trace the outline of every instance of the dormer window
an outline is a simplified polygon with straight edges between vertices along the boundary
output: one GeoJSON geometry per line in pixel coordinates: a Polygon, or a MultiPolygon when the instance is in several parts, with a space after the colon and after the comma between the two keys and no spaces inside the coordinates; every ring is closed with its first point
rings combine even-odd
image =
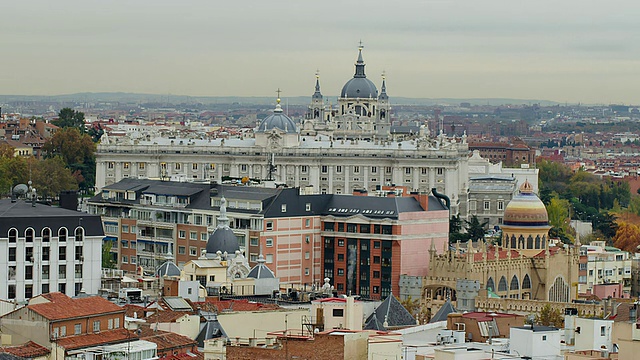
{"type": "Polygon", "coordinates": [[[305,211],[311,211],[311,203],[306,203],[305,206],[305,211]]]}
{"type": "Polygon", "coordinates": [[[287,206],[286,204],[282,204],[281,207],[281,212],[284,213],[287,211],[287,206]]]}

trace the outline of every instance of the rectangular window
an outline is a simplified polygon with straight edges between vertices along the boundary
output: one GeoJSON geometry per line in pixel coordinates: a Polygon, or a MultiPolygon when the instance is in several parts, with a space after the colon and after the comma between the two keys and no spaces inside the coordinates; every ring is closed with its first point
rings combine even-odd
{"type": "Polygon", "coordinates": [[[265,259],[266,263],[273,263],[273,254],[267,254],[265,259]]]}
{"type": "Polygon", "coordinates": [[[81,246],[76,246],[75,249],[75,260],[83,261],[83,247],[81,246]]]}
{"type": "Polygon", "coordinates": [[[490,201],[484,201],[484,210],[490,210],[490,201]]]}
{"type": "Polygon", "coordinates": [[[373,278],[380,278],[380,271],[373,271],[373,278]]]}
{"type": "Polygon", "coordinates": [[[601,326],[600,329],[600,334],[601,336],[605,336],[606,334],[606,328],[605,326],[601,326]]]}
{"type": "MultiPolygon", "coordinates": [[[[66,279],[66,265],[59,265],[59,271],[58,278],[61,279],[66,279]]],[[[62,290],[61,292],[63,292],[62,290]]]]}
{"type": "Polygon", "coordinates": [[[337,254],[337,261],[344,261],[344,254],[337,254]]]}
{"type": "Polygon", "coordinates": [[[33,266],[29,265],[30,266],[25,266],[25,279],[28,280],[32,280],[33,278],[33,266]]]}
{"type": "Polygon", "coordinates": [[[122,256],[122,261],[120,261],[124,264],[127,264],[128,262],[128,256],[122,256]]]}
{"type": "Polygon", "coordinates": [[[410,167],[406,167],[404,168],[405,172],[406,175],[410,175],[411,173],[411,169],[410,167]]]}
{"type": "Polygon", "coordinates": [[[344,269],[338,269],[337,273],[339,277],[340,276],[344,276],[344,269]]]}
{"type": "Polygon", "coordinates": [[[59,260],[63,261],[66,260],[66,250],[67,250],[66,246],[63,246],[59,247],[59,260]]]}
{"type": "Polygon", "coordinates": [[[301,172],[303,173],[307,173],[308,171],[308,166],[304,165],[302,165],[301,168],[301,172]]]}
{"type": "Polygon", "coordinates": [[[373,261],[374,264],[380,264],[381,262],[381,257],[379,256],[374,256],[373,261]]]}
{"type": "Polygon", "coordinates": [[[344,309],[333,309],[332,313],[333,317],[344,317],[344,309]]]}
{"type": "Polygon", "coordinates": [[[190,254],[191,256],[195,256],[199,255],[197,253],[197,247],[189,247],[190,254]]]}
{"type": "Polygon", "coordinates": [[[255,237],[251,237],[250,240],[250,245],[253,246],[259,246],[259,238],[255,237]]]}
{"type": "Polygon", "coordinates": [[[266,247],[272,247],[273,245],[273,239],[271,238],[267,238],[266,241],[266,247]]]}
{"type": "Polygon", "coordinates": [[[33,262],[33,247],[26,247],[25,250],[25,261],[32,262],[33,262]]]}
{"type": "Polygon", "coordinates": [[[328,166],[324,165],[322,165],[321,168],[321,172],[323,173],[327,173],[328,171],[328,166]]]}
{"type": "Polygon", "coordinates": [[[81,279],[82,277],[82,264],[76,264],[74,267],[75,278],[77,279],[81,279]]]}
{"type": "Polygon", "coordinates": [[[93,321],[93,331],[95,332],[99,332],[100,330],[100,321],[93,321]]]}
{"type": "Polygon", "coordinates": [[[199,239],[197,237],[197,232],[193,231],[190,231],[190,240],[195,240],[199,239]]]}
{"type": "Polygon", "coordinates": [[[336,172],[338,173],[342,173],[342,166],[338,165],[337,167],[336,165],[336,172]]]}
{"type": "Polygon", "coordinates": [[[437,168],[437,175],[443,175],[444,171],[444,168],[437,168]]]}
{"type": "Polygon", "coordinates": [[[74,327],[74,335],[78,335],[82,333],[82,325],[80,324],[75,324],[74,327]]]}
{"type": "Polygon", "coordinates": [[[377,173],[377,168],[376,166],[372,166],[371,169],[371,173],[373,174],[377,173]]]}
{"type": "Polygon", "coordinates": [[[186,238],[186,231],[184,230],[179,230],[179,238],[186,238]]]}
{"type": "Polygon", "coordinates": [[[305,253],[305,259],[310,259],[310,253],[311,252],[307,251],[305,253]]]}
{"type": "Polygon", "coordinates": [[[60,329],[60,335],[61,337],[65,337],[66,335],[66,326],[61,326],[60,329]]]}
{"type": "Polygon", "coordinates": [[[145,163],[140,162],[139,164],[138,162],[138,169],[140,170],[144,170],[145,168],[145,163]]]}
{"type": "Polygon", "coordinates": [[[109,330],[113,329],[113,319],[111,318],[109,319],[108,320],[108,328],[109,330]]]}
{"type": "Polygon", "coordinates": [[[49,248],[47,247],[43,247],[42,250],[42,261],[49,261],[49,248]]]}
{"type": "Polygon", "coordinates": [[[266,230],[273,230],[273,221],[267,221],[266,224],[266,230]]]}
{"type": "Polygon", "coordinates": [[[10,285],[8,285],[8,299],[15,299],[16,297],[16,285],[12,284],[10,285]]]}
{"type": "Polygon", "coordinates": [[[8,251],[8,261],[16,261],[16,248],[14,247],[10,247],[8,251]]]}
{"type": "Polygon", "coordinates": [[[129,231],[129,226],[127,225],[122,225],[122,233],[128,233],[129,231]]]}
{"type": "Polygon", "coordinates": [[[360,166],[353,166],[353,173],[355,174],[359,174],[360,172],[360,166]]]}
{"type": "Polygon", "coordinates": [[[284,213],[287,211],[287,204],[281,204],[281,212],[284,213]]]}
{"type": "Polygon", "coordinates": [[[114,328],[116,329],[120,328],[120,318],[115,318],[114,324],[114,328]]]}
{"type": "Polygon", "coordinates": [[[49,275],[50,269],[49,265],[43,265],[42,268],[42,279],[45,280],[49,279],[49,275]]]}
{"type": "Polygon", "coordinates": [[[305,276],[306,276],[310,275],[310,271],[309,268],[305,268],[305,276]]]}
{"type": "Polygon", "coordinates": [[[208,239],[208,234],[206,232],[202,232],[204,233],[201,233],[201,241],[207,241],[208,239]]]}
{"type": "Polygon", "coordinates": [[[184,246],[179,246],[178,249],[178,254],[182,255],[186,254],[186,247],[184,246]]]}
{"type": "Polygon", "coordinates": [[[305,211],[311,211],[311,203],[306,203],[305,206],[305,211]]]}
{"type": "Polygon", "coordinates": [[[497,209],[500,210],[504,210],[504,202],[502,201],[498,201],[497,204],[497,209]]]}
{"type": "Polygon", "coordinates": [[[344,241],[343,239],[339,239],[338,242],[338,246],[343,247],[344,245],[344,241]]]}
{"type": "Polygon", "coordinates": [[[126,240],[121,240],[121,247],[124,248],[128,248],[129,246],[129,242],[126,240]]]}

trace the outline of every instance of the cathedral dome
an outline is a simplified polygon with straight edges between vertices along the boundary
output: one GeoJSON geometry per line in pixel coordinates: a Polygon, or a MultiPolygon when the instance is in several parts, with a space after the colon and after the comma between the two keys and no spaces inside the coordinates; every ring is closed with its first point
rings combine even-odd
{"type": "Polygon", "coordinates": [[[378,91],[375,85],[371,81],[366,78],[365,69],[365,64],[362,55],[362,45],[359,49],[358,59],[355,65],[356,68],[354,77],[348,81],[343,87],[341,93],[341,98],[378,98],[378,91]]]}
{"type": "Polygon", "coordinates": [[[373,82],[366,78],[358,78],[354,77],[348,81],[343,87],[341,93],[341,98],[378,98],[378,91],[376,87],[373,82]]]}
{"type": "Polygon", "coordinates": [[[258,127],[257,132],[267,132],[271,130],[276,128],[281,130],[287,133],[297,133],[297,128],[295,122],[291,118],[284,114],[280,104],[280,99],[277,99],[277,104],[273,114],[270,115],[263,119],[258,127]]]}
{"type": "Polygon", "coordinates": [[[508,204],[504,212],[503,225],[522,226],[548,226],[548,215],[545,206],[541,200],[534,194],[532,185],[527,180],[520,186],[519,193],[508,204]]]}

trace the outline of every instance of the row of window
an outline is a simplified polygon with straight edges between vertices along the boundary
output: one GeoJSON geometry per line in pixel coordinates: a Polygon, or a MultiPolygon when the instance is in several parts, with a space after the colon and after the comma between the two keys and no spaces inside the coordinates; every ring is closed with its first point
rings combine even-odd
{"type": "MultiPolygon", "coordinates": [[[[370,224],[337,223],[329,222],[325,222],[323,226],[323,231],[330,231],[345,232],[354,233],[371,233],[372,228],[370,224]]],[[[391,235],[393,232],[393,225],[383,225],[373,224],[373,234],[382,234],[391,235]]]]}
{"type": "MultiPolygon", "coordinates": [[[[18,230],[13,228],[8,231],[8,239],[9,243],[16,243],[19,237],[18,230]]],[[[33,242],[35,237],[35,230],[32,228],[25,229],[24,238],[26,242],[33,242]]],[[[52,236],[52,232],[50,228],[43,228],[41,232],[41,238],[43,242],[49,242],[52,236]]],[[[58,230],[58,242],[66,242],[68,234],[68,230],[63,227],[58,230]]],[[[75,241],[83,241],[84,237],[84,228],[78,227],[75,231],[75,241]]]]}
{"type": "MultiPolygon", "coordinates": [[[[42,265],[40,268],[40,279],[44,280],[48,280],[50,277],[50,265],[42,265]]],[[[33,265],[26,265],[24,268],[24,280],[33,280],[34,270],[33,265]]],[[[17,266],[9,265],[8,268],[8,280],[16,280],[17,266]]],[[[82,269],[82,264],[74,264],[74,277],[77,279],[81,279],[83,274],[82,269]]],[[[67,267],[66,265],[58,265],[58,279],[66,279],[67,267]]]]}
{"type": "MultiPolygon", "coordinates": [[[[198,240],[198,233],[195,231],[190,231],[189,234],[189,239],[192,240],[198,240]]],[[[207,241],[208,239],[208,233],[204,232],[200,233],[200,240],[203,241],[207,241]]],[[[179,230],[178,235],[178,237],[183,239],[186,238],[186,231],[184,230],[179,230]]]]}
{"type": "MultiPolygon", "coordinates": [[[[67,336],[67,327],[63,325],[63,326],[53,328],[53,335],[54,339],[55,339],[67,336]]],[[[116,329],[120,328],[120,318],[109,318],[108,321],[108,330],[116,329]]],[[[94,320],[92,324],[92,329],[94,333],[101,330],[101,320],[94,320]]],[[[74,331],[73,335],[78,335],[82,334],[82,323],[78,323],[74,325],[74,331]]]]}
{"type": "MultiPolygon", "coordinates": [[[[34,256],[34,248],[30,246],[25,248],[25,256],[24,261],[29,262],[36,262],[37,259],[34,256]]],[[[41,261],[50,261],[50,246],[43,246],[41,249],[41,261]]],[[[13,262],[17,261],[17,247],[8,247],[8,261],[13,262]]],[[[60,246],[58,249],[58,260],[65,261],[67,260],[67,246],[60,246]]],[[[75,260],[81,261],[84,260],[83,255],[83,246],[75,246],[75,260]]]]}
{"type": "MultiPolygon", "coordinates": [[[[487,211],[491,210],[491,201],[487,200],[483,200],[483,210],[487,211]]],[[[477,201],[473,200],[469,202],[469,208],[472,212],[477,210],[477,201]]],[[[496,202],[497,210],[500,211],[504,210],[504,202],[503,200],[499,200],[496,202]]]]}

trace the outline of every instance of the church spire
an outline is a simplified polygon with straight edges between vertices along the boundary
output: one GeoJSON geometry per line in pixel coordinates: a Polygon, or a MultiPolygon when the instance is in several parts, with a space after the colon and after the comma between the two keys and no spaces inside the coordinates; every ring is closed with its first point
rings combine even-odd
{"type": "Polygon", "coordinates": [[[354,77],[355,78],[366,78],[365,71],[365,64],[363,59],[362,52],[363,46],[362,41],[360,41],[358,49],[359,50],[358,57],[356,64],[355,63],[356,69],[354,77]]]}
{"type": "Polygon", "coordinates": [[[383,70],[382,77],[382,81],[381,92],[379,96],[379,99],[383,100],[388,99],[388,96],[386,92],[386,74],[383,70]]]}
{"type": "Polygon", "coordinates": [[[317,70],[315,76],[316,74],[316,78],[315,91],[312,97],[314,99],[322,99],[322,96],[320,88],[319,79],[319,70],[317,70]]]}

